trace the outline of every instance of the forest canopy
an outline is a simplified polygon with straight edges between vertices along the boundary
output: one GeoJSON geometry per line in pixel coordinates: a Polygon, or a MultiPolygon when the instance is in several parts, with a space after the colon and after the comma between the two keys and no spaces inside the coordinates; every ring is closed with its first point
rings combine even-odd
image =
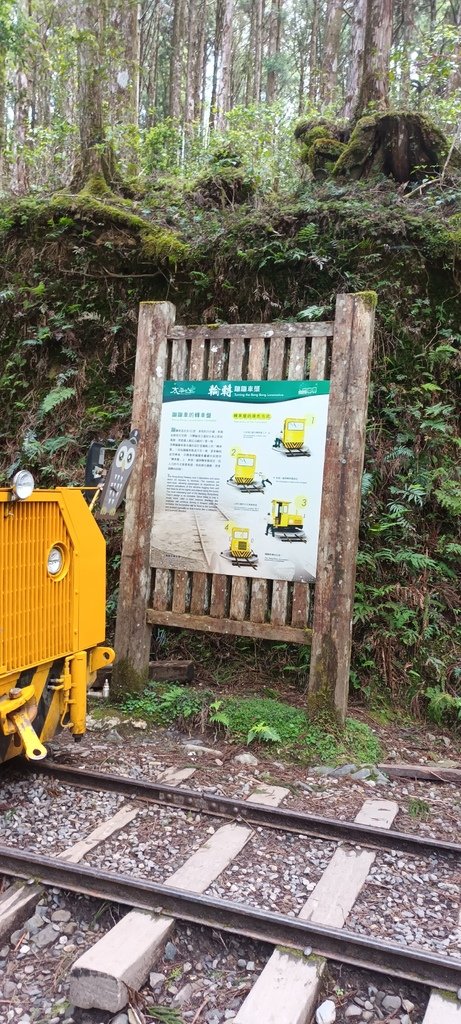
{"type": "Polygon", "coordinates": [[[315,113],[354,122],[363,114],[395,108],[425,115],[453,139],[461,116],[461,0],[290,0],[85,0],[65,4],[52,0],[0,0],[0,188],[20,195],[32,188],[52,190],[71,185],[78,187],[92,171],[100,170],[113,185],[122,177],[136,188],[145,177],[199,167],[222,129],[251,124],[252,133],[269,135],[272,149],[289,149],[288,129],[297,117],[315,113]]]}

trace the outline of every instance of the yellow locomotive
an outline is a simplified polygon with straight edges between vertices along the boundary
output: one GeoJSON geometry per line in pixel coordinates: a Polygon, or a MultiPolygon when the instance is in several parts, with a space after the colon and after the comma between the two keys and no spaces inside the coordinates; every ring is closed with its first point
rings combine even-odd
{"type": "Polygon", "coordinates": [[[306,542],[306,537],[304,531],[304,518],[301,514],[290,511],[291,502],[274,498],[272,502],[271,512],[269,514],[269,521],[266,526],[266,536],[269,534],[286,542],[306,542]]]}
{"type": "Polygon", "coordinates": [[[251,540],[249,528],[236,525],[228,521],[226,525],[226,530],[230,536],[229,549],[221,554],[236,567],[249,567],[256,569],[258,562],[258,558],[251,546],[251,540]]]}
{"type": "Polygon", "coordinates": [[[35,490],[31,473],[22,471],[16,474],[11,487],[0,489],[0,763],[22,754],[32,761],[46,756],[45,743],[60,729],[67,728],[76,739],[85,733],[87,687],[94,681],[97,670],[112,663],[115,652],[102,645],[105,637],[105,542],[80,489],[59,487],[51,490],[35,490]]]}
{"type": "Polygon", "coordinates": [[[272,482],[268,479],[263,479],[260,473],[256,472],[256,454],[242,453],[238,452],[235,456],[234,471],[233,475],[228,479],[227,483],[232,485],[243,493],[263,493],[265,489],[265,485],[272,482]]]}
{"type": "Polygon", "coordinates": [[[289,456],[310,456],[310,450],[304,445],[307,422],[307,418],[296,418],[290,417],[285,419],[283,425],[280,436],[276,438],[273,447],[277,449],[281,449],[289,456]]]}

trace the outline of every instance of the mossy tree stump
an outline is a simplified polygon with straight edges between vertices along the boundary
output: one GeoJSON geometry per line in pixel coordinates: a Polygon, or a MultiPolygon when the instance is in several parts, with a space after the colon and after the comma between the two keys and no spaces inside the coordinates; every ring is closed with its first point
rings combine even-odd
{"type": "MultiPolygon", "coordinates": [[[[428,119],[416,112],[395,111],[361,118],[355,127],[348,143],[340,156],[334,169],[334,174],[358,179],[380,172],[400,183],[420,179],[431,173],[441,172],[448,155],[449,146],[443,133],[428,119]]],[[[461,168],[461,154],[454,149],[450,158],[451,167],[461,168]]]]}

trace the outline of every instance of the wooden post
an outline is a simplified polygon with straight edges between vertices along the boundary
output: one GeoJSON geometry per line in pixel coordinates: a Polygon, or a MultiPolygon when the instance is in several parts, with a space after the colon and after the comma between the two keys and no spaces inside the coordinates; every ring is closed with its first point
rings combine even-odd
{"type": "Polygon", "coordinates": [[[347,710],[351,648],[352,618],[365,440],[365,434],[376,295],[371,292],[338,295],[334,329],[329,409],[321,513],[308,702],[310,712],[314,717],[326,713],[336,714],[340,723],[344,723],[347,710]]]}
{"type": "Polygon", "coordinates": [[[150,544],[161,411],[166,363],[167,337],[175,321],[175,307],[169,302],[142,302],[140,306],[139,315],[132,417],[132,428],[140,429],[141,435],[138,453],[127,494],[115,639],[116,660],[112,678],[114,696],[121,696],[127,690],[140,690],[146,683],[150,654],[151,626],[147,623],[146,614],[150,593],[150,544]]]}

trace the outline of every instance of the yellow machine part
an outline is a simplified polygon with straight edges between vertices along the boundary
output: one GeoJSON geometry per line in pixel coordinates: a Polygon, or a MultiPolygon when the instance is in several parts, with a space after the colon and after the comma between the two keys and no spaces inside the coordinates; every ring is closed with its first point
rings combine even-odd
{"type": "Polygon", "coordinates": [[[252,454],[239,454],[236,458],[235,462],[234,477],[237,484],[249,485],[253,482],[255,474],[256,464],[256,456],[252,454]]]}
{"type": "Polygon", "coordinates": [[[232,528],[230,547],[231,554],[235,557],[248,557],[251,553],[250,533],[248,528],[232,528]]]}
{"type": "Polygon", "coordinates": [[[272,500],[271,523],[273,527],[280,528],[284,528],[296,526],[301,528],[303,525],[303,515],[289,512],[291,502],[274,499],[272,500]]]}
{"type": "Polygon", "coordinates": [[[0,762],[23,752],[32,759],[44,756],[42,744],[60,727],[67,727],[75,735],[84,734],[87,686],[94,680],[97,669],[112,662],[115,654],[109,648],[97,647],[105,638],[105,541],[79,489],[60,488],[49,491],[36,491],[24,501],[11,501],[11,491],[0,489],[0,762]],[[60,570],[52,575],[48,568],[48,559],[52,548],[59,548],[62,564],[60,570]]]}
{"type": "Polygon", "coordinates": [[[306,419],[299,419],[287,418],[284,422],[282,434],[282,441],[285,447],[292,450],[301,449],[303,446],[305,437],[306,419]]]}

